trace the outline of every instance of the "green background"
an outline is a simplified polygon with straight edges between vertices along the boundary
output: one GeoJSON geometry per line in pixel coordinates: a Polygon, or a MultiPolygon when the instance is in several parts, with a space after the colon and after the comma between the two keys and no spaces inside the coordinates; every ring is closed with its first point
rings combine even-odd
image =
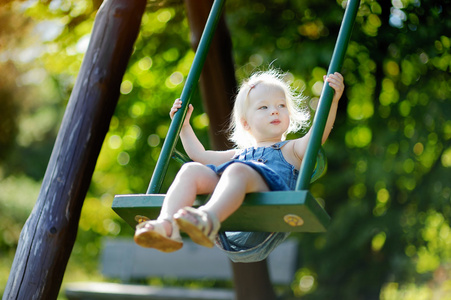
{"type": "MultiPolygon", "coordinates": [[[[346,87],[339,109],[336,123],[325,148],[329,161],[327,174],[311,186],[311,192],[324,203],[332,219],[328,233],[292,235],[301,241],[299,269],[291,287],[294,295],[310,299],[451,299],[451,232],[449,224],[451,213],[451,97],[450,54],[451,10],[450,1],[414,0],[373,1],[362,0],[342,71],[346,87]]],[[[100,1],[79,0],[15,1],[1,0],[0,8],[0,294],[5,287],[21,229],[35,203],[64,111],[80,67],[100,1]]],[[[103,146],[83,209],[77,238],[63,283],[84,280],[102,280],[97,264],[102,237],[131,236],[133,230],[110,210],[114,195],[145,192],[169,124],[168,113],[174,99],[179,97],[193,58],[185,7],[181,1],[162,1],[166,6],[158,7],[149,1],[132,57],[121,85],[121,96],[103,146]]],[[[343,14],[345,1],[303,0],[243,1],[229,0],[226,5],[226,20],[232,36],[236,74],[239,81],[255,71],[274,66],[288,72],[293,85],[309,97],[309,104],[313,106],[319,95],[343,14]]],[[[208,116],[204,114],[198,94],[193,99],[195,110],[192,122],[198,136],[208,149],[208,116]]],[[[173,162],[163,188],[168,186],[179,166],[173,162]]]]}

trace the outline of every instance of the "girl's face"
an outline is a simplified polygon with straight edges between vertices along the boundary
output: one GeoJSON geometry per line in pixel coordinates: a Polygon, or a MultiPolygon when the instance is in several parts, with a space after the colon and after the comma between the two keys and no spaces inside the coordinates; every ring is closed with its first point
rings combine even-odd
{"type": "Polygon", "coordinates": [[[267,86],[261,83],[255,86],[249,93],[249,105],[246,111],[245,119],[242,120],[244,128],[254,137],[257,143],[262,143],[269,142],[273,143],[280,142],[284,133],[287,131],[290,123],[290,116],[286,104],[285,95],[281,88],[271,86],[267,86]]]}

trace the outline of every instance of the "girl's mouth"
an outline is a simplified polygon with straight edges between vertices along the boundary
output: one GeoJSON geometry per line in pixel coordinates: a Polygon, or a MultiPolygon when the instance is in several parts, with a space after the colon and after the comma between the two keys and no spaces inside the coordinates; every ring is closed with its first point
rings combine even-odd
{"type": "Polygon", "coordinates": [[[271,124],[276,125],[280,124],[281,122],[281,121],[277,119],[275,120],[274,120],[270,122],[271,124]]]}

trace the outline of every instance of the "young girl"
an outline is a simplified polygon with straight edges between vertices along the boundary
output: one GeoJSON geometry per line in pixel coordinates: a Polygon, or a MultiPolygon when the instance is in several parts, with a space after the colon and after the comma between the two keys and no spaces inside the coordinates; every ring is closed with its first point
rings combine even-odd
{"type": "MultiPolygon", "coordinates": [[[[287,237],[289,233],[241,232],[228,233],[225,240],[216,239],[220,224],[239,208],[243,201],[246,193],[280,190],[294,190],[298,173],[310,136],[310,131],[301,138],[285,141],[287,133],[298,131],[308,119],[308,114],[299,109],[298,103],[304,98],[299,94],[294,93],[289,85],[283,81],[281,74],[274,70],[255,74],[242,84],[236,98],[231,121],[231,139],[238,148],[226,151],[207,151],[197,138],[189,122],[193,109],[190,104],[180,135],[184,149],[193,162],[184,164],[169,189],[166,196],[158,219],[144,222],[137,226],[134,239],[138,245],[157,249],[164,252],[171,252],[180,249],[183,245],[179,230],[186,232],[195,243],[211,248],[215,243],[226,252],[233,261],[246,262],[263,260],[279,244],[287,237]],[[212,194],[209,202],[197,209],[191,207],[199,194],[212,194]]],[[[332,128],[335,119],[338,103],[344,88],[342,74],[336,73],[324,78],[335,91],[322,142],[325,142],[332,128]]],[[[181,106],[181,101],[177,98],[170,112],[171,119],[181,106]]]]}

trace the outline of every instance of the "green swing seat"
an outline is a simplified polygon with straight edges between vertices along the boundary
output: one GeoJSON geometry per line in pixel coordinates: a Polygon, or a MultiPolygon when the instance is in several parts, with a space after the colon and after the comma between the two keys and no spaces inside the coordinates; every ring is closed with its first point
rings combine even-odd
{"type": "MultiPolygon", "coordinates": [[[[307,191],[278,191],[276,192],[252,193],[247,195],[245,201],[237,211],[221,224],[221,230],[226,231],[253,231],[276,232],[324,232],[330,220],[329,216],[314,197],[307,191]]],[[[129,224],[133,227],[141,221],[139,220],[154,219],[158,216],[165,195],[161,194],[134,194],[132,195],[117,195],[114,200],[113,205],[113,210],[129,224]]],[[[195,206],[199,206],[206,201],[207,197],[199,197],[195,206]]]]}
{"type": "MultiPolygon", "coordinates": [[[[298,232],[325,232],[330,221],[330,217],[318,200],[314,198],[308,190],[311,181],[316,179],[325,171],[326,163],[324,152],[320,145],[332,101],[333,91],[329,85],[325,84],[311,129],[311,137],[305,153],[295,191],[277,191],[247,194],[244,202],[239,209],[221,224],[221,230],[226,231],[298,232]]],[[[173,119],[170,126],[146,194],[120,195],[115,196],[112,207],[117,214],[133,227],[140,222],[149,219],[155,219],[159,214],[165,195],[159,193],[170,159],[174,154],[178,160],[186,161],[175,149],[178,138],[194,88],[199,79],[212,37],[221,14],[225,0],[215,0],[211,10],[181,96],[182,106],[173,119]]],[[[342,65],[360,0],[349,0],[332,57],[328,72],[329,75],[340,70],[342,65]]],[[[200,206],[208,200],[208,196],[199,196],[196,201],[195,206],[200,206]]]]}

